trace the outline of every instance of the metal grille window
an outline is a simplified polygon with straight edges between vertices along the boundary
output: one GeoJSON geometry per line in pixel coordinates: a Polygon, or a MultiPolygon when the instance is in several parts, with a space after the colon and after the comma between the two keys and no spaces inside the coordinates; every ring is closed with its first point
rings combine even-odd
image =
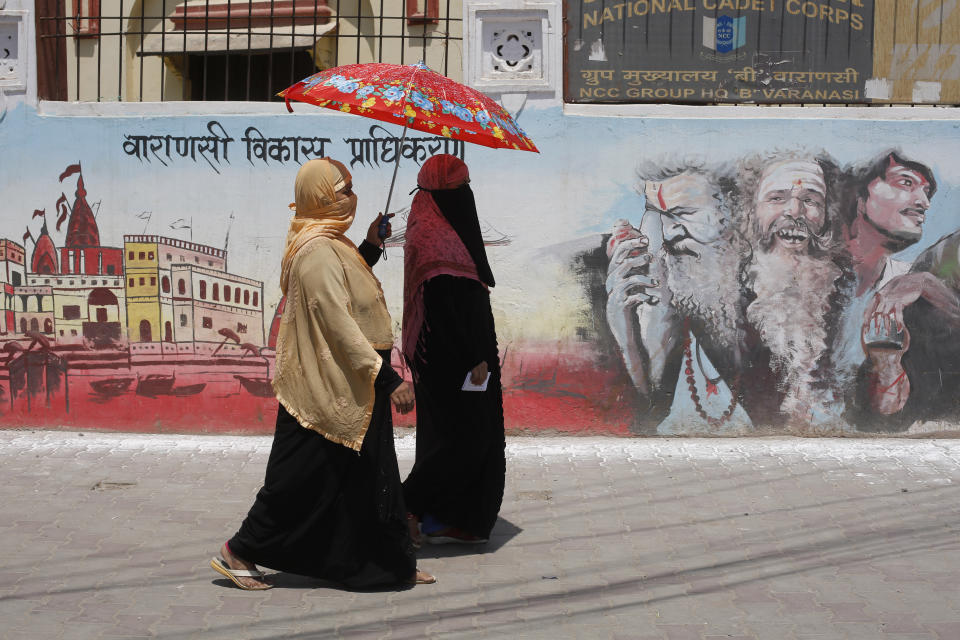
{"type": "Polygon", "coordinates": [[[462,38],[461,0],[276,0],[36,0],[38,89],[40,99],[68,101],[157,101],[196,100],[273,101],[278,91],[319,70],[350,63],[383,62],[406,64],[424,60],[430,67],[459,81],[461,74],[462,38]]]}

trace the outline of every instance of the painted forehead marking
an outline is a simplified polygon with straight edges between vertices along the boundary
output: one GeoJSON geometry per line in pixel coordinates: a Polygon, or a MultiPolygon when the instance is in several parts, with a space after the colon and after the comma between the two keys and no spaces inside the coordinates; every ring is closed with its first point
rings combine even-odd
{"type": "Polygon", "coordinates": [[[777,191],[789,189],[804,188],[822,191],[826,187],[820,166],[813,162],[797,160],[799,161],[787,161],[774,165],[763,172],[759,185],[759,192],[777,191]],[[778,181],[781,186],[777,186],[778,181]]]}
{"type": "Polygon", "coordinates": [[[645,185],[645,194],[648,206],[656,207],[663,212],[667,209],[662,192],[663,183],[655,182],[647,182],[645,185]]]}

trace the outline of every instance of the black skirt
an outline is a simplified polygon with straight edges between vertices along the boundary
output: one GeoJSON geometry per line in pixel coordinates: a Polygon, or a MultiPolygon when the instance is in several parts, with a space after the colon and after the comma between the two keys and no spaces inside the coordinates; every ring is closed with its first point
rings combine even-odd
{"type": "Polygon", "coordinates": [[[371,422],[359,453],[328,440],[318,433],[303,427],[280,405],[275,435],[267,466],[265,482],[237,534],[228,542],[231,552],[241,558],[272,569],[329,580],[354,588],[405,582],[414,574],[416,563],[406,521],[406,513],[394,444],[388,393],[378,388],[371,422]]]}

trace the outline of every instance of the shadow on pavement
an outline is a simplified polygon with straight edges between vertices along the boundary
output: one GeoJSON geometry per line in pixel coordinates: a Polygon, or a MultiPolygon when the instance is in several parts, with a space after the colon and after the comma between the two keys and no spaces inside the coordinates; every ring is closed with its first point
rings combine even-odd
{"type": "Polygon", "coordinates": [[[483,544],[449,544],[435,545],[425,542],[417,554],[418,558],[441,558],[465,555],[481,555],[494,553],[523,531],[523,530],[504,518],[498,517],[487,543],[483,544]]]}

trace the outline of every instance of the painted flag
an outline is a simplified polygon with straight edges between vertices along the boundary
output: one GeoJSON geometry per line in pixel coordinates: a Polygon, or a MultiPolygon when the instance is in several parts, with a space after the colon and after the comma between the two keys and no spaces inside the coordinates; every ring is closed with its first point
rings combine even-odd
{"type": "Polygon", "coordinates": [[[32,218],[41,217],[45,216],[45,209],[43,210],[35,210],[33,213],[32,218]]]}
{"type": "Polygon", "coordinates": [[[70,212],[67,196],[62,193],[60,198],[57,201],[55,207],[59,214],[56,226],[56,230],[59,231],[62,224],[66,219],[70,212]]]}
{"type": "Polygon", "coordinates": [[[733,18],[729,16],[720,16],[716,19],[703,16],[703,30],[702,45],[706,48],[722,53],[727,53],[746,45],[746,17],[733,18]]]}
{"type": "Polygon", "coordinates": [[[143,211],[143,212],[135,216],[136,218],[141,219],[149,220],[151,217],[152,212],[150,211],[143,211]]]}
{"type": "Polygon", "coordinates": [[[77,173],[81,172],[81,166],[78,162],[77,164],[69,165],[60,176],[59,179],[61,182],[68,177],[77,173]]]}
{"type": "Polygon", "coordinates": [[[224,245],[224,250],[227,250],[229,240],[230,230],[232,226],[232,223],[235,218],[234,214],[232,211],[229,218],[228,226],[226,232],[225,240],[224,245]]]}
{"type": "Polygon", "coordinates": [[[26,232],[23,237],[23,241],[25,242],[32,237],[31,233],[28,228],[26,232]]]}
{"type": "Polygon", "coordinates": [[[173,229],[187,229],[191,228],[191,225],[187,223],[185,219],[181,218],[172,222],[169,227],[173,229]]]}

